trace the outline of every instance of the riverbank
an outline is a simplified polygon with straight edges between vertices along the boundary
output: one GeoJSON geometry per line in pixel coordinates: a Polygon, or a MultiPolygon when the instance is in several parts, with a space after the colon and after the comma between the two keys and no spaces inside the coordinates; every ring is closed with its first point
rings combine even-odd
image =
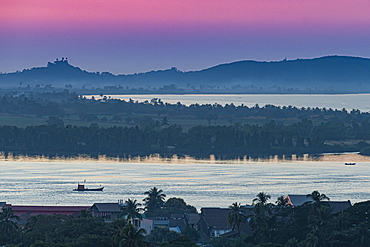
{"type": "Polygon", "coordinates": [[[157,154],[145,156],[111,157],[104,155],[93,156],[85,155],[68,156],[58,155],[51,156],[39,155],[26,155],[0,152],[0,162],[65,162],[69,163],[78,162],[107,163],[105,162],[114,163],[142,163],[165,164],[205,164],[209,163],[216,164],[247,164],[259,162],[269,163],[302,162],[363,162],[370,162],[370,156],[365,156],[358,153],[360,152],[349,152],[327,153],[306,154],[276,155],[261,157],[254,157],[246,156],[234,159],[218,159],[213,155],[204,158],[200,158],[189,156],[184,156],[180,157],[176,155],[169,157],[163,157],[157,154]]]}
{"type": "MultiPolygon", "coordinates": [[[[172,93],[159,93],[155,94],[143,93],[132,94],[132,93],[119,94],[116,92],[111,93],[113,94],[105,93],[102,95],[108,98],[128,100],[130,99],[141,102],[148,101],[150,102],[153,98],[161,99],[162,102],[174,104],[180,102],[185,105],[198,104],[212,104],[217,103],[221,105],[232,104],[236,106],[241,105],[252,107],[258,104],[261,106],[272,104],[278,106],[314,107],[338,109],[340,110],[344,108],[348,110],[357,109],[364,112],[370,111],[370,94],[366,93],[345,93],[345,92],[336,94],[330,93],[309,93],[305,94],[289,93],[282,93],[270,94],[262,93],[244,94],[239,92],[235,93],[225,93],[221,94],[211,93],[188,93],[190,94],[180,93],[176,94],[172,93]]],[[[89,93],[83,93],[84,96],[88,98],[94,97],[96,99],[102,98],[99,91],[99,94],[89,93]]]]}

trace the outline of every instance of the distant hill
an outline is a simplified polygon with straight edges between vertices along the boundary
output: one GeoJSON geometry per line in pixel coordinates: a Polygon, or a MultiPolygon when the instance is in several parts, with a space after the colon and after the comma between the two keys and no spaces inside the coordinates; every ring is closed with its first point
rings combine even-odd
{"type": "Polygon", "coordinates": [[[11,73],[0,74],[0,88],[25,88],[32,89],[46,87],[60,88],[91,89],[95,88],[129,90],[135,89],[156,90],[181,90],[185,92],[312,92],[331,92],[335,93],[346,92],[370,92],[370,59],[357,57],[339,56],[327,56],[319,58],[307,59],[287,60],[271,62],[241,61],[225,64],[221,64],[204,70],[184,72],[174,68],[143,73],[124,75],[115,75],[108,72],[88,72],[72,65],[65,59],[49,62],[46,67],[33,68],[11,73]]]}

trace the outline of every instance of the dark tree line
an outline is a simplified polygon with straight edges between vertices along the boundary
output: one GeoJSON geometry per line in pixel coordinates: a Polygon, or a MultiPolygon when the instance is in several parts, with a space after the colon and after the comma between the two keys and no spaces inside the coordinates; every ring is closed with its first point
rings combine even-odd
{"type": "Polygon", "coordinates": [[[225,106],[218,104],[194,104],[187,106],[180,103],[174,104],[165,103],[156,97],[149,101],[141,102],[130,100],[129,101],[108,98],[102,94],[99,98],[88,99],[74,93],[69,93],[66,89],[64,92],[44,93],[34,93],[18,95],[2,95],[0,98],[0,113],[19,114],[34,114],[38,116],[46,116],[63,117],[71,115],[75,115],[80,116],[80,120],[93,122],[98,120],[95,116],[116,117],[127,118],[137,114],[141,115],[174,117],[179,116],[186,116],[192,119],[206,120],[210,123],[219,119],[225,119],[232,123],[240,122],[245,123],[248,119],[253,118],[266,119],[266,122],[273,119],[281,121],[285,123],[305,119],[309,119],[315,122],[325,122],[329,120],[338,120],[349,123],[356,121],[370,120],[370,114],[355,109],[347,111],[346,109],[339,110],[330,108],[306,107],[299,108],[292,106],[279,106],[269,105],[261,106],[257,105],[250,107],[243,105],[226,104],[225,106]]]}
{"type": "Polygon", "coordinates": [[[309,120],[304,120],[290,125],[283,125],[272,121],[263,125],[236,124],[227,126],[197,126],[184,131],[180,125],[170,125],[166,127],[156,128],[151,126],[119,127],[102,128],[95,124],[88,127],[81,127],[69,125],[65,126],[52,120],[50,125],[30,126],[23,128],[12,126],[0,126],[0,151],[18,154],[70,155],[85,154],[94,156],[98,155],[119,156],[123,157],[131,155],[148,155],[156,153],[166,156],[170,156],[174,154],[207,157],[212,154],[222,158],[229,158],[242,157],[246,155],[263,155],[286,154],[313,153],[331,151],[357,151],[369,145],[364,141],[357,141],[360,139],[365,140],[370,138],[370,122],[366,121],[350,124],[340,121],[331,121],[315,125],[309,120]],[[353,140],[353,144],[339,144],[345,140],[353,140]]]}
{"type": "Polygon", "coordinates": [[[248,221],[252,229],[252,235],[247,236],[242,234],[237,238],[232,238],[224,237],[212,239],[213,247],[220,247],[224,246],[237,247],[303,247],[309,246],[316,247],[323,247],[330,246],[335,247],[360,246],[364,247],[370,245],[370,223],[367,215],[370,209],[370,201],[357,203],[353,206],[341,211],[334,213],[327,202],[329,199],[325,194],[321,194],[317,191],[314,191],[306,196],[314,202],[308,202],[296,207],[289,207],[286,203],[278,199],[275,205],[268,202],[270,196],[263,192],[259,193],[253,201],[254,206],[251,213],[247,213],[238,203],[234,203],[230,208],[232,210],[229,214],[228,220],[231,225],[236,227],[244,224],[248,221]]]}

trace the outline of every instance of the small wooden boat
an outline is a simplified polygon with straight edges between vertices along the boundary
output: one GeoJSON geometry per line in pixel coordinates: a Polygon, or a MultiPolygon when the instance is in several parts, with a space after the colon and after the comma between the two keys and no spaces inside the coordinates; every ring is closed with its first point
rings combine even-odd
{"type": "Polygon", "coordinates": [[[345,165],[356,165],[356,163],[345,163],[345,165]]]}
{"type": "Polygon", "coordinates": [[[78,185],[77,189],[72,190],[75,191],[103,191],[104,187],[89,189],[90,188],[85,188],[85,185],[83,184],[78,184],[78,185]]]}

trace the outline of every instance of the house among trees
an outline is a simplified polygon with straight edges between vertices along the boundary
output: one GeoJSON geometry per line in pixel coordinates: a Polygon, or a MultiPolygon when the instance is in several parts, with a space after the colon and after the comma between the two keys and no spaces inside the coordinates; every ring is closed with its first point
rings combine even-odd
{"type": "Polygon", "coordinates": [[[169,229],[176,232],[181,233],[185,231],[186,223],[184,214],[171,214],[170,218],[170,222],[169,229]]]}
{"type": "MultiPolygon", "coordinates": [[[[198,227],[202,234],[209,238],[214,237],[220,237],[225,234],[230,233],[234,231],[233,226],[229,224],[228,220],[228,216],[231,211],[231,208],[201,208],[200,219],[198,223],[198,227]]],[[[252,231],[250,227],[248,222],[247,222],[241,226],[240,229],[241,232],[245,232],[248,234],[252,234],[252,231]]],[[[247,215],[251,214],[250,209],[244,209],[247,215]]]]}
{"type": "Polygon", "coordinates": [[[227,219],[228,215],[231,211],[231,209],[225,208],[201,208],[201,218],[199,222],[199,228],[206,236],[213,237],[220,237],[221,235],[232,231],[232,226],[228,223],[227,219]]]}
{"type": "Polygon", "coordinates": [[[96,217],[100,217],[104,219],[105,222],[111,222],[117,219],[118,219],[122,218],[123,214],[122,216],[121,205],[118,203],[94,203],[92,207],[90,208],[92,216],[96,217]]]}
{"type": "Polygon", "coordinates": [[[143,217],[140,222],[138,226],[140,228],[141,228],[145,229],[147,234],[150,234],[153,229],[161,227],[163,228],[167,228],[172,231],[174,231],[181,234],[185,232],[187,227],[189,227],[195,231],[197,230],[197,222],[198,224],[200,218],[199,214],[195,213],[187,214],[189,213],[182,213],[184,214],[178,213],[180,214],[171,214],[170,217],[143,217]],[[190,219],[190,223],[189,225],[189,221],[190,219]]]}
{"type": "Polygon", "coordinates": [[[332,213],[335,213],[333,214],[346,210],[348,207],[349,209],[352,205],[352,202],[351,204],[350,200],[346,200],[348,201],[326,201],[322,202],[322,205],[327,205],[332,209],[332,213]]]}
{"type": "MultiPolygon", "coordinates": [[[[286,205],[294,207],[300,206],[304,204],[305,203],[312,203],[314,202],[313,198],[306,195],[288,195],[285,197],[286,205]]],[[[346,201],[333,201],[327,200],[329,201],[321,201],[321,204],[327,206],[332,209],[332,213],[336,213],[344,210],[352,206],[350,200],[346,201]]]]}
{"type": "Polygon", "coordinates": [[[169,228],[170,226],[170,219],[167,217],[145,217],[141,220],[140,224],[140,228],[141,228],[145,229],[147,234],[150,234],[151,231],[156,228],[161,227],[169,228]]]}
{"type": "Polygon", "coordinates": [[[197,227],[201,217],[200,216],[198,213],[187,213],[183,216],[185,216],[185,220],[187,225],[192,228],[197,229],[197,227]]]}

